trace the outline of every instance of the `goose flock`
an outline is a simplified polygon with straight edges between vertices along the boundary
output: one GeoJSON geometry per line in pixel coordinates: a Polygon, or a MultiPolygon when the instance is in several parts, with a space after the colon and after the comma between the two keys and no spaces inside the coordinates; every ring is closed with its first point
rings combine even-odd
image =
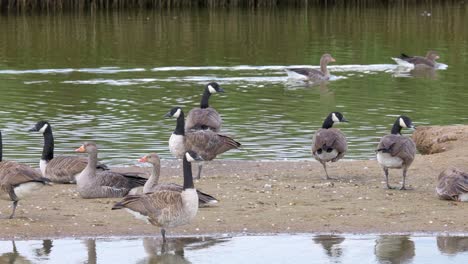
{"type": "MultiPolygon", "coordinates": [[[[2,199],[13,202],[10,218],[14,217],[18,201],[51,183],[68,184],[76,184],[79,195],[84,199],[101,198],[124,198],[113,206],[112,210],[124,209],[136,217],[161,228],[162,239],[166,241],[166,229],[187,224],[196,216],[199,207],[218,205],[218,199],[195,188],[192,172],[192,163],[196,163],[198,167],[197,179],[201,178],[202,162],[211,161],[224,152],[240,148],[241,144],[232,138],[221,133],[222,119],[218,111],[208,105],[211,95],[224,92],[218,83],[212,82],[205,86],[199,107],[190,110],[186,118],[182,107],[173,107],[164,117],[177,119],[175,128],[169,139],[168,145],[170,151],[175,158],[182,160],[183,176],[183,186],[173,183],[159,184],[160,166],[160,159],[157,153],[151,153],[141,158],[139,162],[152,164],[152,169],[149,178],[137,173],[122,173],[113,171],[98,161],[98,145],[93,142],[86,142],[74,151],[81,153],[87,153],[87,157],[82,155],[68,156],[54,156],[54,140],[51,123],[44,121],[37,122],[29,131],[42,133],[44,139],[43,148],[38,170],[27,165],[11,161],[2,161],[2,144],[0,132],[0,190],[2,199]]],[[[412,139],[401,134],[402,129],[415,129],[411,119],[402,115],[397,117],[388,135],[383,136],[375,150],[377,160],[384,172],[386,188],[393,189],[388,183],[389,169],[401,169],[403,178],[400,190],[406,190],[407,172],[415,158],[416,146],[412,139]]],[[[324,120],[321,127],[313,135],[311,146],[312,157],[322,164],[325,174],[323,178],[329,180],[334,178],[329,176],[326,164],[330,162],[336,162],[344,157],[348,149],[346,135],[333,125],[349,121],[339,112],[331,112],[324,120]]],[[[468,201],[468,174],[456,169],[448,169],[439,175],[436,192],[441,199],[468,201]]],[[[326,81],[331,77],[326,65],[336,60],[329,54],[324,54],[320,61],[320,70],[301,68],[286,69],[288,74],[301,75],[304,79],[316,81],[326,81]]],[[[419,67],[435,67],[438,56],[437,52],[429,51],[425,57],[401,55],[400,59],[419,67]]]]}

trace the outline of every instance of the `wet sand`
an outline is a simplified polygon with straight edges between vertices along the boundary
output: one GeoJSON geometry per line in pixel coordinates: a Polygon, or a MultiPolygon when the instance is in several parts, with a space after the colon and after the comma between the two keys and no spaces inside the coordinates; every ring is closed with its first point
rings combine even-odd
{"type": "MultiPolygon", "coordinates": [[[[220,160],[209,163],[204,168],[202,179],[196,182],[196,187],[218,198],[220,202],[218,207],[200,209],[195,221],[190,225],[168,230],[169,235],[260,233],[294,233],[298,232],[361,233],[468,232],[467,213],[468,203],[439,200],[435,194],[436,178],[440,172],[451,165],[468,170],[468,143],[464,140],[459,140],[448,151],[431,155],[418,155],[408,173],[408,184],[414,190],[405,191],[384,189],[383,172],[375,160],[363,161],[340,161],[329,166],[329,175],[339,180],[333,181],[322,180],[324,173],[321,165],[314,160],[292,161],[232,161],[220,160]]],[[[134,218],[123,210],[111,211],[112,204],[121,199],[81,199],[76,191],[76,185],[56,185],[45,188],[28,199],[20,201],[15,219],[0,219],[0,239],[25,238],[142,235],[159,235],[159,229],[134,218]]],[[[162,161],[161,182],[182,182],[182,169],[177,161],[162,161]]],[[[1,200],[0,205],[0,217],[5,218],[11,213],[11,202],[1,200]]],[[[401,170],[390,170],[391,185],[399,186],[401,179],[401,170]]]]}

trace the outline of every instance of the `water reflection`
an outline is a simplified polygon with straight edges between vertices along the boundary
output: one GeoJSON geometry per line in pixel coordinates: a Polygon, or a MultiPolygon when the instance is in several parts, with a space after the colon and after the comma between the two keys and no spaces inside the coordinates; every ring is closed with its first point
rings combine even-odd
{"type": "Polygon", "coordinates": [[[16,247],[16,245],[15,241],[11,241],[12,247],[11,252],[4,253],[0,255],[0,263],[12,263],[10,264],[17,263],[33,263],[19,253],[16,247]]]}
{"type": "Polygon", "coordinates": [[[318,235],[313,238],[314,242],[321,245],[325,251],[325,252],[330,258],[335,259],[339,259],[343,253],[343,249],[340,245],[345,239],[345,238],[341,236],[331,235],[318,235]]]}
{"type": "Polygon", "coordinates": [[[456,236],[438,236],[437,239],[437,246],[440,251],[440,252],[445,253],[443,254],[454,255],[460,253],[468,252],[468,237],[456,236]]]}
{"type": "Polygon", "coordinates": [[[384,235],[379,237],[376,241],[375,250],[375,255],[379,263],[386,263],[384,264],[393,263],[410,263],[415,255],[415,245],[409,236],[402,236],[384,235]]]}

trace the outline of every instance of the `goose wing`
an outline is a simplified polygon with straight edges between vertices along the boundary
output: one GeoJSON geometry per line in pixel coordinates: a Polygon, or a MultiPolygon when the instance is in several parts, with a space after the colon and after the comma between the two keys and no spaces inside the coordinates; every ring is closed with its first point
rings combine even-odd
{"type": "Polygon", "coordinates": [[[314,135],[312,142],[312,153],[316,153],[320,149],[326,147],[332,148],[336,150],[339,154],[336,160],[337,160],[343,157],[347,150],[347,142],[346,138],[342,132],[338,129],[332,128],[327,129],[319,129],[314,135]]]}
{"type": "Polygon", "coordinates": [[[406,61],[415,65],[425,65],[430,67],[434,67],[435,65],[433,62],[428,59],[424,57],[416,56],[409,56],[405,54],[401,54],[400,59],[406,61]]]}
{"type": "Polygon", "coordinates": [[[50,180],[43,177],[39,171],[32,168],[27,165],[11,161],[4,161],[0,163],[0,185],[7,185],[16,186],[23,183],[30,182],[41,182],[46,183],[50,181],[50,180]]]}
{"type": "Polygon", "coordinates": [[[225,152],[232,149],[238,148],[242,145],[233,139],[227,136],[221,135],[215,132],[208,130],[197,130],[186,133],[185,138],[185,145],[187,150],[192,150],[199,154],[204,160],[210,160],[214,159],[217,155],[225,152]]]}
{"type": "Polygon", "coordinates": [[[411,164],[414,159],[416,152],[416,148],[415,144],[412,139],[401,135],[390,134],[383,137],[382,138],[378,146],[377,151],[381,151],[385,153],[388,153],[392,156],[396,156],[400,158],[407,164],[411,164]]]}
{"type": "Polygon", "coordinates": [[[111,171],[107,170],[108,171],[103,171],[96,174],[96,177],[99,177],[101,186],[108,186],[116,188],[122,188],[131,189],[137,187],[142,186],[146,183],[147,179],[131,174],[125,174],[111,171]]]}
{"type": "MultiPolygon", "coordinates": [[[[214,197],[197,189],[197,193],[199,200],[199,206],[202,207],[207,204],[213,204],[218,202],[218,200],[214,197]]],[[[167,190],[179,192],[182,192],[183,188],[183,186],[177,184],[171,183],[167,183],[169,184],[161,184],[154,187],[153,191],[167,190]]]]}
{"type": "Polygon", "coordinates": [[[445,170],[439,175],[438,179],[438,183],[436,189],[437,194],[443,199],[456,200],[456,197],[461,194],[468,193],[468,174],[456,168],[450,168],[445,170]]]}
{"type": "Polygon", "coordinates": [[[185,130],[198,129],[210,129],[218,133],[221,127],[222,120],[218,112],[213,108],[209,107],[204,109],[199,108],[195,108],[190,111],[185,122],[185,130]]]}

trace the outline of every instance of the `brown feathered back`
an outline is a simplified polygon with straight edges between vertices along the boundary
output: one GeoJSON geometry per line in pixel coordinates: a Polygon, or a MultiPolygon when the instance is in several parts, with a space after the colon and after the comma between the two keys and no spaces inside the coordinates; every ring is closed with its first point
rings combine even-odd
{"type": "Polygon", "coordinates": [[[438,183],[436,189],[437,194],[441,199],[452,200],[457,200],[457,197],[461,194],[468,193],[468,174],[457,168],[448,168],[439,174],[438,179],[438,183]]]}
{"type": "Polygon", "coordinates": [[[382,138],[376,150],[381,150],[386,153],[388,153],[392,156],[401,158],[403,161],[403,165],[409,166],[413,161],[415,157],[416,152],[416,148],[415,144],[411,138],[405,136],[393,134],[390,134],[383,137],[382,138]]]}
{"type": "Polygon", "coordinates": [[[222,120],[218,112],[212,107],[201,109],[203,108],[193,108],[188,114],[187,118],[185,122],[185,130],[198,129],[209,129],[219,133],[222,124],[222,120]]]}
{"type": "Polygon", "coordinates": [[[338,129],[334,128],[325,129],[321,128],[315,133],[312,142],[312,152],[315,158],[317,158],[316,154],[317,150],[323,148],[324,146],[332,148],[337,150],[338,156],[331,161],[336,161],[342,158],[345,154],[347,150],[347,142],[346,138],[342,132],[338,129]]]}
{"type": "Polygon", "coordinates": [[[186,150],[192,150],[202,157],[203,159],[208,161],[214,159],[218,155],[227,151],[231,149],[239,148],[241,144],[231,138],[227,136],[221,135],[215,132],[208,130],[194,130],[186,133],[185,138],[185,146],[186,150]]]}
{"type": "Polygon", "coordinates": [[[48,179],[43,178],[39,171],[32,168],[27,165],[11,161],[2,161],[0,164],[0,185],[4,185],[7,184],[12,186],[16,186],[23,183],[34,181],[42,182],[46,182],[48,179]]]}

